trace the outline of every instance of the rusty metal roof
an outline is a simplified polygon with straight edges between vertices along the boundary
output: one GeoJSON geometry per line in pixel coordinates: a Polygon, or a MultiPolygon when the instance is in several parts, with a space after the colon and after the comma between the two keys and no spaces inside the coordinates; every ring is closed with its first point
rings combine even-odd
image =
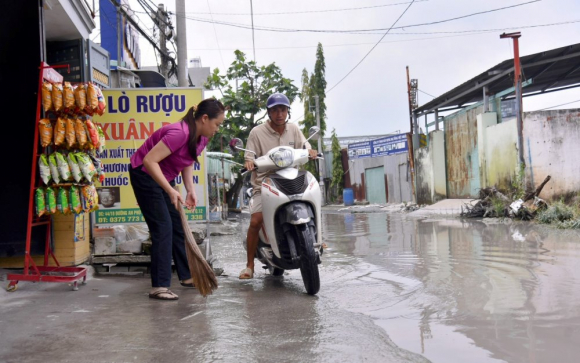
{"type": "MultiPolygon", "coordinates": [[[[522,89],[523,97],[556,91],[580,86],[580,43],[521,57],[520,59],[523,75],[522,81],[532,80],[531,84],[522,89]]],[[[483,98],[483,87],[488,86],[488,93],[492,95],[513,87],[514,73],[513,58],[504,61],[414,110],[416,114],[430,113],[437,109],[441,111],[450,110],[464,107],[474,102],[480,102],[483,98]]]]}

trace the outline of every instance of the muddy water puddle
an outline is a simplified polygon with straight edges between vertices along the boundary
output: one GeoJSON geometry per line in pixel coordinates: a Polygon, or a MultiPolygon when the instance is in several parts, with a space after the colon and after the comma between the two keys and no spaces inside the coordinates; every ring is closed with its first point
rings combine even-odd
{"type": "Polygon", "coordinates": [[[324,256],[322,291],[319,296],[335,300],[338,307],[370,317],[398,347],[422,355],[433,362],[577,362],[580,349],[580,234],[550,229],[527,223],[506,223],[476,220],[462,221],[458,219],[425,220],[413,219],[401,214],[324,214],[323,237],[329,247],[324,256]]]}

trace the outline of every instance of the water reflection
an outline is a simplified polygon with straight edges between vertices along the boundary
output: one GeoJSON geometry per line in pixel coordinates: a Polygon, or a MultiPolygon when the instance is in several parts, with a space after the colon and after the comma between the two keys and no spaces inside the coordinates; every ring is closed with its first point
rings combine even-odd
{"type": "Polygon", "coordinates": [[[508,223],[450,219],[436,220],[407,219],[403,214],[325,214],[323,235],[331,253],[326,257],[327,274],[323,277],[336,288],[328,291],[328,297],[334,298],[346,309],[371,316],[399,347],[421,354],[434,361],[448,362],[483,361],[537,362],[546,361],[577,361],[580,337],[580,239],[577,234],[539,228],[529,223],[508,223]],[[344,296],[357,296],[355,301],[344,296]]]}

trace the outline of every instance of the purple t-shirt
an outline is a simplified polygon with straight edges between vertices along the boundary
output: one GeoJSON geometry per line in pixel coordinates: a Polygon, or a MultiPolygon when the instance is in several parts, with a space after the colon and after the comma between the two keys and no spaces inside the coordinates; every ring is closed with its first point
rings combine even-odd
{"type": "MultiPolygon", "coordinates": [[[[135,168],[143,164],[143,160],[147,154],[158,142],[162,141],[170,150],[171,154],[164,159],[159,163],[161,170],[168,181],[175,179],[185,167],[190,166],[194,163],[194,159],[190,155],[188,147],[189,128],[185,122],[181,121],[173,124],[167,125],[155,131],[131,157],[131,166],[135,168]]],[[[197,144],[196,154],[200,155],[208,142],[208,138],[201,136],[197,144]]],[[[147,171],[144,165],[141,170],[147,171]]]]}

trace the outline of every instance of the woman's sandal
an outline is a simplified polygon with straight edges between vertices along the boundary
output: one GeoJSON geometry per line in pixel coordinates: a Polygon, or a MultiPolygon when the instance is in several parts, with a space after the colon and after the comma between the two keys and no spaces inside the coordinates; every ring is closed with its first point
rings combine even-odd
{"type": "Polygon", "coordinates": [[[252,279],[253,277],[253,270],[250,268],[246,268],[242,270],[239,276],[239,279],[252,279]]]}
{"type": "Polygon", "coordinates": [[[178,300],[178,296],[172,292],[168,289],[164,289],[166,290],[158,290],[152,293],[149,293],[149,298],[153,299],[164,300],[178,300]]]}
{"type": "Polygon", "coordinates": [[[195,288],[195,285],[192,283],[185,283],[180,281],[181,286],[189,288],[195,288]]]}

